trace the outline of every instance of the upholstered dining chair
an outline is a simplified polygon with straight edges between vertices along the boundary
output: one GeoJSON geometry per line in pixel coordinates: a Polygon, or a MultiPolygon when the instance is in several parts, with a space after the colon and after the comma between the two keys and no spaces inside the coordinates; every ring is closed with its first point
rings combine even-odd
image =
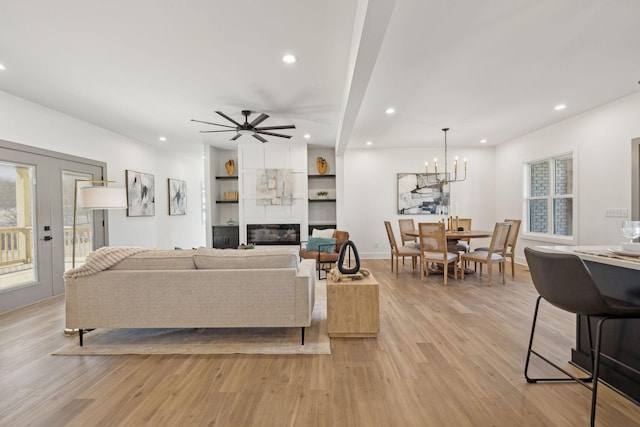
{"type": "MultiPolygon", "coordinates": [[[[465,231],[470,231],[472,222],[471,218],[461,218],[457,217],[449,217],[449,230],[457,231],[461,228],[465,231]]],[[[471,251],[470,242],[471,238],[465,238],[463,239],[459,239],[456,243],[456,248],[459,253],[466,253],[471,251]]],[[[464,269],[467,265],[462,265],[464,269]]]]}
{"type": "MultiPolygon", "coordinates": [[[[400,232],[401,242],[402,246],[409,245],[413,245],[417,248],[417,237],[406,234],[407,231],[414,230],[416,229],[415,223],[412,218],[408,218],[404,219],[400,219],[398,220],[400,232]]],[[[403,255],[402,259],[404,265],[405,258],[403,255]]]]}
{"type": "Polygon", "coordinates": [[[513,278],[515,278],[515,250],[520,228],[521,224],[521,220],[517,219],[505,219],[505,222],[509,222],[512,224],[509,233],[506,250],[504,256],[510,260],[512,275],[513,278]]]}
{"type": "Polygon", "coordinates": [[[400,219],[398,220],[401,237],[402,246],[403,245],[414,242],[413,243],[417,242],[417,237],[407,235],[406,232],[411,230],[415,230],[416,228],[414,221],[411,217],[406,219],[400,219]]]}
{"type": "MultiPolygon", "coordinates": [[[[511,223],[507,222],[500,222],[495,225],[490,245],[487,251],[478,250],[460,255],[463,262],[469,262],[480,263],[480,275],[482,275],[482,264],[487,264],[488,274],[488,285],[491,286],[492,282],[492,268],[494,263],[499,265],[503,285],[505,282],[504,265],[506,260],[504,255],[506,248],[511,223]]],[[[462,280],[464,280],[464,268],[462,268],[462,280]]]]}
{"type": "MultiPolygon", "coordinates": [[[[603,327],[605,322],[611,319],[640,319],[640,306],[604,295],[599,290],[587,266],[578,256],[571,254],[548,253],[530,248],[525,248],[524,252],[534,285],[539,294],[535,307],[524,371],[524,375],[528,383],[576,381],[592,391],[591,412],[590,416],[591,426],[595,426],[595,419],[597,403],[597,392],[601,353],[601,346],[603,338],[603,327]],[[592,375],[585,377],[576,377],[532,348],[540,303],[542,299],[556,307],[574,314],[585,316],[588,332],[591,357],[592,375]],[[541,378],[531,378],[528,373],[531,353],[563,373],[567,377],[541,378]],[[594,349],[591,328],[591,317],[597,317],[595,344],[594,349]],[[590,381],[592,386],[587,386],[590,381]]],[[[637,370],[624,364],[618,364],[629,369],[636,376],[640,375],[637,370]]]]}
{"type": "MultiPolygon", "coordinates": [[[[508,222],[512,224],[508,236],[506,249],[503,255],[510,260],[512,275],[513,278],[515,278],[515,249],[520,228],[521,224],[521,220],[517,219],[505,219],[504,222],[508,222]]],[[[476,248],[477,251],[487,251],[488,247],[476,248]]]]}
{"type": "Polygon", "coordinates": [[[399,258],[410,257],[412,258],[412,266],[415,270],[417,259],[420,255],[419,249],[413,244],[405,245],[398,247],[392,227],[390,221],[384,221],[385,226],[389,242],[391,249],[391,271],[394,272],[394,257],[395,259],[395,268],[396,276],[398,273],[398,262],[399,258]]]}
{"type": "Polygon", "coordinates": [[[435,223],[418,223],[420,252],[420,267],[421,279],[430,272],[428,270],[430,264],[441,264],[444,271],[444,284],[446,287],[447,281],[449,264],[453,263],[454,279],[457,279],[457,264],[459,257],[458,253],[453,253],[448,251],[445,233],[445,226],[444,222],[439,222],[435,223]]]}

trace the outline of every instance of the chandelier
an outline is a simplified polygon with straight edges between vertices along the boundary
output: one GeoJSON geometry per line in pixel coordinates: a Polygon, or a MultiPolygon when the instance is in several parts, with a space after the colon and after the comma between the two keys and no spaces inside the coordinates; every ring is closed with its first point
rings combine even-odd
{"type": "Polygon", "coordinates": [[[435,173],[430,173],[429,171],[428,162],[425,162],[425,169],[427,181],[429,183],[436,183],[441,185],[445,185],[454,182],[461,182],[466,180],[467,162],[466,157],[464,160],[464,174],[458,179],[458,156],[455,157],[453,168],[453,177],[449,176],[448,168],[447,149],[447,133],[450,128],[443,128],[444,136],[444,173],[439,173],[437,158],[434,158],[435,173]]]}

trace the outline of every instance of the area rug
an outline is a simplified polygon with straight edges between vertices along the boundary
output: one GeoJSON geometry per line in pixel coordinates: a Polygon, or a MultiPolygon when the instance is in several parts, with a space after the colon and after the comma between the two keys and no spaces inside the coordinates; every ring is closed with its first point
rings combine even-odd
{"type": "Polygon", "coordinates": [[[80,347],[77,336],[70,338],[71,342],[53,353],[53,355],[94,355],[171,354],[330,354],[330,340],[327,332],[326,315],[326,280],[316,281],[316,297],[311,325],[305,331],[305,344],[301,346],[301,328],[190,328],[168,329],[98,329],[84,334],[84,346],[80,347]]]}

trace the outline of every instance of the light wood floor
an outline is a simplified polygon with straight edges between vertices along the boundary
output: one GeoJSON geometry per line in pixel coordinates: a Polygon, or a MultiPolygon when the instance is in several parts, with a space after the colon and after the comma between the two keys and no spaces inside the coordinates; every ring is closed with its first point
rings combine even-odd
{"type": "MultiPolygon", "coordinates": [[[[475,276],[466,276],[465,282],[451,280],[445,289],[440,275],[421,281],[417,272],[412,272],[409,260],[396,279],[386,260],[363,261],[363,265],[373,271],[380,284],[381,329],[378,339],[331,339],[332,354],[307,356],[235,355],[201,356],[53,356],[49,354],[73,338],[63,336],[63,301],[60,297],[0,316],[0,426],[130,426],[141,425],[166,426],[308,426],[588,426],[590,392],[577,384],[526,384],[522,374],[535,295],[527,271],[518,270],[516,279],[488,287],[475,276]]],[[[574,338],[574,317],[545,306],[541,313],[538,346],[557,355],[552,359],[566,364],[574,338]]],[[[606,387],[599,388],[598,426],[640,426],[640,408],[606,387]]]]}

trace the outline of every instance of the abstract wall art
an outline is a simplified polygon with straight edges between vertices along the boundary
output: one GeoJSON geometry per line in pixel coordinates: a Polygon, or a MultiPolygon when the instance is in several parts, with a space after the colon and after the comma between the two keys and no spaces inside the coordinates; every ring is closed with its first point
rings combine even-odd
{"type": "MultiPolygon", "coordinates": [[[[398,214],[433,214],[448,215],[448,211],[450,195],[449,183],[437,182],[435,174],[417,173],[397,173],[398,214]]],[[[443,178],[445,174],[440,174],[443,178]]]]}
{"type": "Polygon", "coordinates": [[[292,205],[293,185],[292,169],[258,169],[256,172],[256,205],[292,205]]]}
{"type": "Polygon", "coordinates": [[[168,178],[169,211],[169,215],[186,215],[187,195],[186,181],[168,178]]]}
{"type": "Polygon", "coordinates": [[[129,170],[126,170],[127,198],[127,216],[155,216],[155,184],[153,175],[129,170]]]}

